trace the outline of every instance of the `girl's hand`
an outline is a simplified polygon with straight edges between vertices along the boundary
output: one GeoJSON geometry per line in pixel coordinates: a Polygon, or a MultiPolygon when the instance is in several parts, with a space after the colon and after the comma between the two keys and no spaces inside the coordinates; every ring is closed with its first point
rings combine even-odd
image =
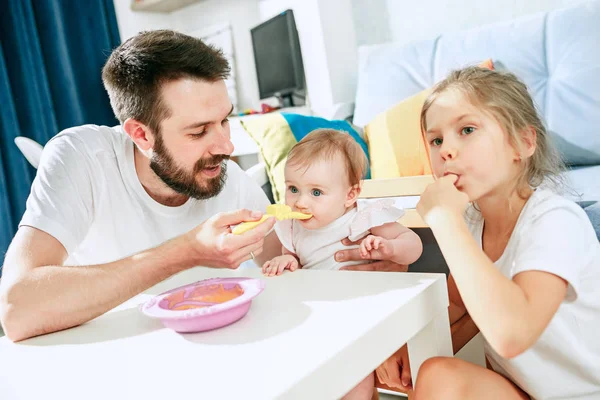
{"type": "Polygon", "coordinates": [[[427,224],[431,225],[430,219],[437,211],[444,210],[461,218],[468,204],[469,199],[467,194],[458,190],[454,184],[457,180],[457,175],[450,174],[438,179],[433,183],[428,186],[421,196],[416,209],[423,219],[427,224]]]}
{"type": "Polygon", "coordinates": [[[390,258],[393,252],[392,243],[391,245],[390,241],[382,237],[372,235],[368,235],[360,244],[360,248],[359,248],[362,259],[386,259],[390,258]]]}
{"type": "Polygon", "coordinates": [[[407,346],[405,345],[376,369],[376,375],[380,382],[392,388],[396,388],[402,390],[407,390],[412,389],[412,381],[409,361],[408,360],[408,355],[407,346]]]}
{"type": "Polygon", "coordinates": [[[286,268],[293,272],[297,269],[299,265],[297,258],[290,254],[286,254],[281,256],[276,257],[269,261],[264,264],[262,268],[263,274],[267,276],[281,275],[286,268]]]}

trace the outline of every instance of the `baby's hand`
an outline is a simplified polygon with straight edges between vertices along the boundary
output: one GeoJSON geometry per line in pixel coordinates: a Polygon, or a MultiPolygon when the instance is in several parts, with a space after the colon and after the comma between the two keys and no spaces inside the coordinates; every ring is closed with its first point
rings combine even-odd
{"type": "Polygon", "coordinates": [[[392,252],[392,247],[390,241],[382,237],[372,235],[368,235],[360,244],[360,253],[362,258],[368,259],[372,259],[376,258],[381,259],[386,259],[392,252]]]}
{"type": "Polygon", "coordinates": [[[289,269],[292,272],[298,269],[299,264],[297,258],[290,254],[286,254],[281,256],[278,256],[265,263],[262,268],[263,274],[267,276],[281,275],[285,269],[289,269]]]}

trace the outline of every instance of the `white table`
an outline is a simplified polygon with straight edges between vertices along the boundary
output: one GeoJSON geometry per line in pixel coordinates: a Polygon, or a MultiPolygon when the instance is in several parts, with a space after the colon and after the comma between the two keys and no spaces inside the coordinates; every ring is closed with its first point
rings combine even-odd
{"type": "Polygon", "coordinates": [[[235,324],[215,331],[193,334],[178,334],[142,314],[136,306],[154,295],[189,282],[216,276],[261,276],[258,268],[231,271],[194,268],[164,282],[108,313],[79,327],[13,344],[5,338],[0,339],[0,398],[13,400],[28,399],[171,399],[338,399],[403,344],[407,342],[414,377],[424,359],[438,355],[451,356],[451,342],[447,311],[448,301],[445,277],[441,274],[316,271],[298,271],[267,279],[265,291],[255,299],[248,314],[235,324]]]}

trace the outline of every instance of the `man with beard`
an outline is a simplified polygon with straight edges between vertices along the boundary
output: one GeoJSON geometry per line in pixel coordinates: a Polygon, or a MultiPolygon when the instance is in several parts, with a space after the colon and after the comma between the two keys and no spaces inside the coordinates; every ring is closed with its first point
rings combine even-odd
{"type": "MultiPolygon", "coordinates": [[[[254,210],[264,210],[269,203],[265,194],[235,163],[228,161],[233,150],[227,117],[233,111],[224,80],[229,75],[229,65],[221,52],[192,37],[171,31],[149,31],[131,38],[114,50],[103,69],[103,80],[114,112],[121,123],[118,127],[87,125],[65,130],[49,141],[44,151],[20,227],[6,255],[0,289],[0,319],[8,337],[14,341],[79,325],[96,317],[176,273],[197,265],[219,268],[236,268],[243,262],[253,259],[260,265],[281,252],[281,244],[273,231],[273,219],[242,235],[232,235],[230,226],[259,219],[263,214],[254,210]]],[[[381,261],[362,267],[366,269],[394,269],[393,263],[381,261]]],[[[361,259],[357,251],[348,250],[339,254],[347,259],[361,259]]]]}

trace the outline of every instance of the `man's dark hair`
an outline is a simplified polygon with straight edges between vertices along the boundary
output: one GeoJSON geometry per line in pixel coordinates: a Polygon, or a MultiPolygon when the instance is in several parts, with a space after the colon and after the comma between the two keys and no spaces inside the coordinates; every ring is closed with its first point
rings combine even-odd
{"type": "Polygon", "coordinates": [[[102,74],[104,85],[109,95],[112,108],[116,116],[122,123],[129,118],[135,119],[150,127],[154,133],[159,134],[160,122],[169,117],[171,112],[161,99],[160,88],[163,83],[183,78],[188,78],[213,82],[220,79],[226,79],[230,72],[230,67],[221,50],[204,43],[200,39],[170,30],[154,30],[140,33],[124,42],[112,52],[103,69],[102,74]]]}

